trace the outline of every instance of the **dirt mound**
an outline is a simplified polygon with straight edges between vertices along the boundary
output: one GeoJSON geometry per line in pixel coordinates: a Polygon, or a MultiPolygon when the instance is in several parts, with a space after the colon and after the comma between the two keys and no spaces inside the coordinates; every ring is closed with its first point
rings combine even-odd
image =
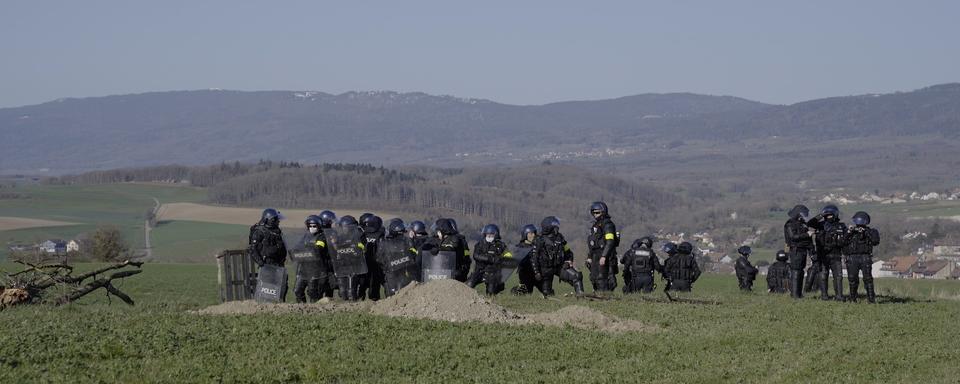
{"type": "Polygon", "coordinates": [[[487,323],[504,322],[521,319],[521,317],[499,306],[492,303],[464,284],[455,280],[439,280],[424,284],[414,283],[402,289],[395,295],[386,299],[379,301],[371,307],[371,312],[375,314],[396,317],[406,317],[457,322],[474,321],[487,323]]]}
{"type": "Polygon", "coordinates": [[[271,314],[317,314],[360,309],[368,305],[363,303],[321,302],[310,304],[276,304],[258,303],[252,300],[238,301],[228,302],[204,308],[196,311],[192,311],[192,313],[204,315],[234,315],[271,314]]]}
{"type": "Polygon", "coordinates": [[[253,301],[231,302],[213,306],[193,312],[204,315],[249,314],[287,314],[316,314],[340,311],[365,311],[376,315],[456,322],[474,322],[519,325],[541,325],[557,327],[570,327],[611,333],[653,331],[657,328],[632,320],[620,319],[580,305],[571,305],[553,312],[527,315],[516,314],[492,302],[464,284],[454,280],[440,280],[427,283],[414,283],[402,289],[394,296],[375,302],[346,303],[342,302],[320,302],[312,304],[258,304],[253,301]]]}

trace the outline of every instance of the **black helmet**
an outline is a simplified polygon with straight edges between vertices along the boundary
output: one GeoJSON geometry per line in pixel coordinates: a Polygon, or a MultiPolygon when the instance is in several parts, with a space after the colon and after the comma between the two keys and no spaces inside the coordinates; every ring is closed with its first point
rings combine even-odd
{"type": "Polygon", "coordinates": [[[635,241],[635,245],[637,241],[638,242],[643,246],[647,248],[652,248],[653,243],[653,239],[649,236],[645,236],[635,241]]]}
{"type": "Polygon", "coordinates": [[[821,213],[822,216],[832,215],[837,218],[839,218],[840,211],[838,207],[835,205],[830,204],[822,208],[821,213]]]}
{"type": "Polygon", "coordinates": [[[388,229],[389,234],[394,235],[402,235],[406,228],[403,220],[398,218],[394,218],[389,222],[388,229]]]}
{"type": "Polygon", "coordinates": [[[449,221],[454,233],[459,233],[459,231],[457,223],[454,218],[448,218],[447,220],[449,221]]]}
{"type": "Polygon", "coordinates": [[[338,220],[337,225],[338,227],[357,226],[359,225],[357,221],[353,216],[349,215],[345,215],[338,220]]]}
{"type": "Polygon", "coordinates": [[[608,208],[606,204],[604,202],[600,201],[595,201],[597,202],[593,202],[590,206],[590,211],[591,215],[592,215],[598,212],[604,214],[602,215],[607,215],[608,213],[608,208]]]}
{"type": "Polygon", "coordinates": [[[744,245],[744,246],[739,247],[737,251],[738,253],[744,256],[748,256],[752,254],[752,250],[750,246],[748,246],[744,245]]]}
{"type": "Polygon", "coordinates": [[[334,224],[337,218],[335,213],[329,210],[324,210],[319,214],[320,220],[321,218],[321,223],[324,228],[331,228],[334,224]]]}
{"type": "Polygon", "coordinates": [[[436,221],[436,231],[440,232],[444,235],[453,235],[457,233],[452,224],[450,220],[445,218],[441,218],[436,221]]]}
{"type": "Polygon", "coordinates": [[[373,216],[373,214],[368,212],[365,212],[358,218],[358,222],[362,224],[363,223],[371,216],[373,216]]]}
{"type": "Polygon", "coordinates": [[[800,204],[792,208],[788,213],[789,217],[793,219],[800,217],[805,217],[809,216],[809,209],[804,205],[800,204]]]}
{"type": "Polygon", "coordinates": [[[778,250],[776,254],[776,260],[779,261],[787,261],[788,257],[787,254],[784,250],[778,250]]]}
{"type": "Polygon", "coordinates": [[[541,227],[540,225],[541,232],[545,235],[554,233],[559,230],[560,223],[559,219],[554,216],[546,216],[541,222],[541,227]]]}
{"type": "Polygon", "coordinates": [[[279,221],[283,219],[283,217],[279,211],[273,208],[266,208],[262,213],[260,222],[265,225],[272,227],[279,227],[279,221]]]}
{"type": "Polygon", "coordinates": [[[870,216],[867,212],[861,211],[857,211],[852,217],[852,222],[856,225],[861,226],[865,226],[870,224],[871,220],[870,216]]]}
{"type": "Polygon", "coordinates": [[[681,254],[688,255],[686,254],[691,254],[693,250],[693,247],[691,243],[687,242],[683,242],[677,247],[677,251],[681,254]]]}
{"type": "Polygon", "coordinates": [[[526,238],[528,233],[532,233],[536,235],[538,231],[537,227],[532,224],[528,224],[523,226],[520,232],[521,232],[521,237],[524,241],[526,238]]]}
{"type": "Polygon", "coordinates": [[[484,235],[488,235],[491,234],[495,235],[495,237],[499,238],[500,236],[500,231],[498,226],[494,224],[489,224],[485,226],[484,226],[481,233],[484,235]]]}
{"type": "Polygon", "coordinates": [[[424,222],[417,220],[419,221],[413,221],[409,226],[410,228],[415,234],[420,235],[428,235],[426,226],[424,222]]]}
{"type": "Polygon", "coordinates": [[[369,215],[360,222],[364,228],[365,232],[372,233],[381,232],[383,228],[383,223],[382,219],[378,216],[374,215],[369,215]]]}
{"type": "Polygon", "coordinates": [[[319,227],[321,224],[321,220],[320,216],[315,215],[311,215],[306,218],[304,222],[305,226],[310,227],[311,225],[319,227]]]}
{"type": "Polygon", "coordinates": [[[678,252],[678,245],[672,242],[666,242],[661,248],[661,250],[665,253],[672,256],[678,252]]]}

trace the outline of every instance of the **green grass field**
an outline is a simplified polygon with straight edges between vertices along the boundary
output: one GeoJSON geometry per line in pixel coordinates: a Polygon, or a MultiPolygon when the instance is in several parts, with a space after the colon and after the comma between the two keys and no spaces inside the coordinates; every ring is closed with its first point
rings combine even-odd
{"type": "MultiPolygon", "coordinates": [[[[99,225],[113,225],[120,229],[128,243],[135,249],[143,247],[144,241],[143,229],[145,213],[154,206],[154,196],[163,203],[180,202],[202,202],[206,197],[206,191],[198,188],[144,184],[110,184],[106,185],[27,185],[18,187],[17,192],[30,198],[0,200],[0,216],[9,216],[64,221],[81,224],[69,226],[20,229],[0,232],[0,261],[9,253],[6,244],[14,242],[28,244],[51,238],[71,239],[81,234],[94,232],[99,225]]],[[[178,256],[169,260],[155,259],[172,262],[195,261],[205,257],[221,247],[236,243],[224,241],[222,225],[216,224],[171,222],[169,228],[159,228],[154,232],[160,234],[159,242],[155,235],[152,240],[155,253],[178,256]],[[170,242],[174,238],[163,235],[172,231],[188,235],[170,242]]],[[[242,243],[246,228],[237,237],[242,243]]]]}
{"type": "Polygon", "coordinates": [[[718,301],[719,305],[655,302],[663,293],[607,301],[587,301],[561,297],[556,300],[500,295],[494,301],[514,311],[526,313],[554,310],[570,304],[583,304],[609,314],[657,326],[658,332],[612,334],[569,328],[444,322],[380,317],[361,313],[199,316],[185,312],[216,303],[216,268],[210,265],[146,264],[143,273],[117,285],[139,302],[132,308],[101,293],[61,308],[35,306],[17,307],[0,312],[0,382],[440,382],[832,382],[955,382],[960,375],[957,317],[960,312],[960,282],[878,279],[879,294],[886,295],[878,305],[823,302],[813,299],[796,300],[762,293],[740,294],[732,276],[705,275],[690,298],[718,301]]]}

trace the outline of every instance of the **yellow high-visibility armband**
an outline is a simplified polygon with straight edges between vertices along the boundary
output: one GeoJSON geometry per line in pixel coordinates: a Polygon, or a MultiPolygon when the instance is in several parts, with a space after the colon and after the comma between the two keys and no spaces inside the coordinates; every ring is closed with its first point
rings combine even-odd
{"type": "Polygon", "coordinates": [[[570,249],[569,245],[565,244],[564,247],[564,251],[570,251],[570,249]]]}
{"type": "Polygon", "coordinates": [[[615,238],[615,234],[611,233],[606,233],[604,237],[605,240],[614,240],[615,238]]]}
{"type": "Polygon", "coordinates": [[[513,254],[512,253],[508,251],[503,254],[503,257],[508,258],[512,258],[513,256],[513,254]]]}
{"type": "Polygon", "coordinates": [[[365,250],[365,245],[362,243],[358,243],[357,245],[361,250],[365,250]]]}
{"type": "Polygon", "coordinates": [[[326,245],[324,241],[319,240],[317,241],[316,241],[315,245],[319,247],[325,247],[326,245]]]}

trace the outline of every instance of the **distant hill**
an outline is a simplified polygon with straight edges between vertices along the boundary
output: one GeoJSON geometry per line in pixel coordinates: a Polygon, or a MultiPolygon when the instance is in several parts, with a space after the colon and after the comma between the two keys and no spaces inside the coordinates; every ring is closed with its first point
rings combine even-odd
{"type": "Polygon", "coordinates": [[[871,136],[938,135],[956,137],[960,129],[960,84],[945,84],[905,93],[828,98],[785,106],[770,105],[728,96],[709,96],[684,93],[639,95],[607,100],[565,102],[534,106],[507,105],[490,101],[413,93],[377,92],[351,92],[335,95],[318,92],[273,91],[251,92],[213,90],[165,92],[78,99],[64,99],[37,105],[0,109],[0,172],[27,171],[48,168],[57,173],[160,164],[207,164],[225,161],[254,161],[261,159],[399,164],[448,164],[462,162],[487,154],[486,162],[507,162],[540,158],[556,151],[575,152],[654,143],[660,145],[691,138],[724,142],[773,136],[792,136],[846,138],[871,136]]]}

